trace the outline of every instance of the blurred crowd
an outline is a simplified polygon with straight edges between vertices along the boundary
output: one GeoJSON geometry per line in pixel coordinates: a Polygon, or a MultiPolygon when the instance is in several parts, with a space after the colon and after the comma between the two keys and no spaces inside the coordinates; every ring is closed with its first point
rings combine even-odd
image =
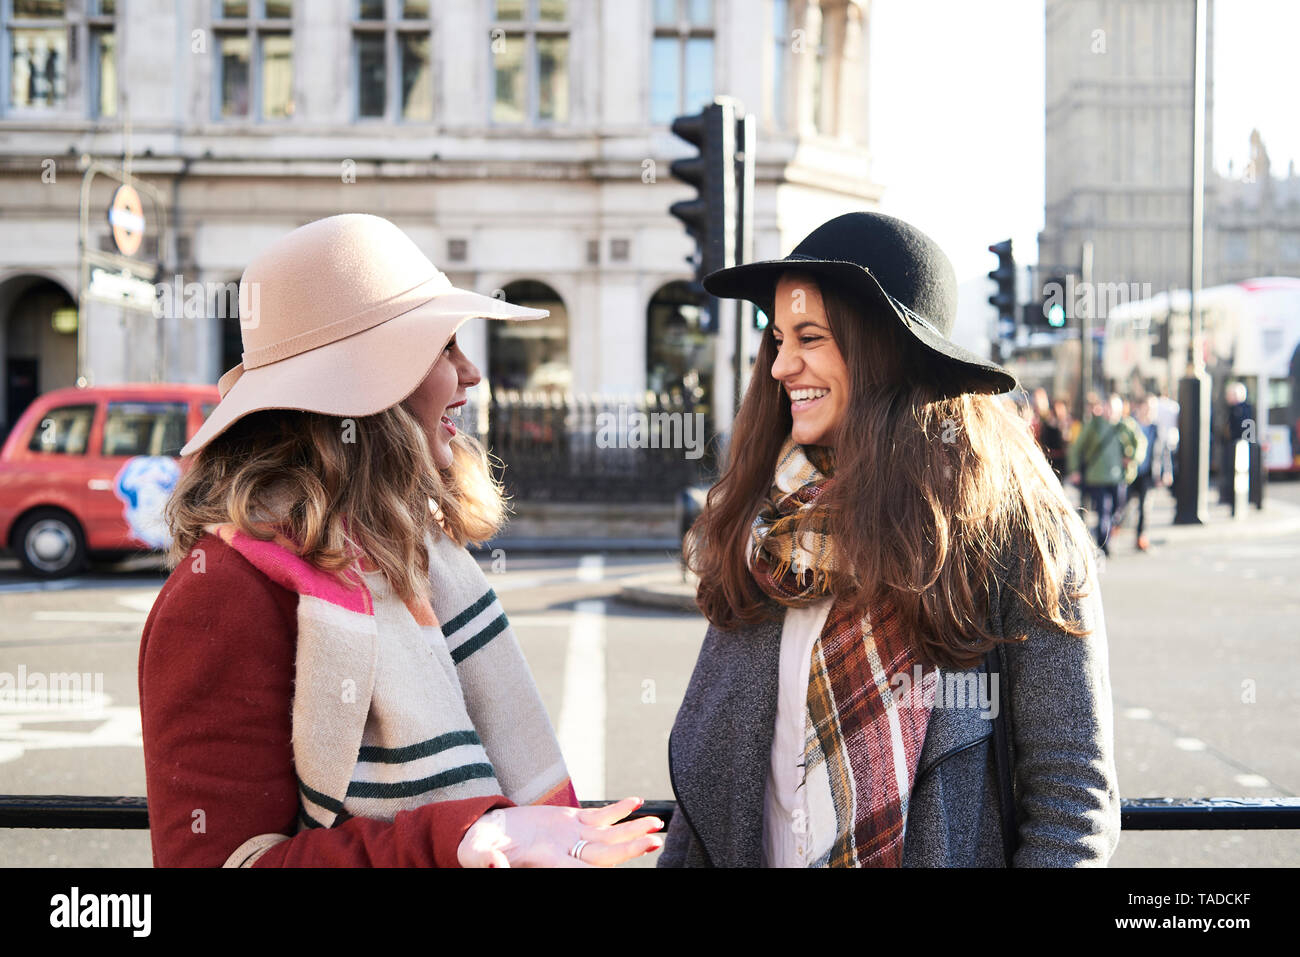
{"type": "MultiPolygon", "coordinates": [[[[1148,551],[1146,504],[1148,493],[1157,488],[1172,489],[1175,483],[1179,441],[1179,404],[1165,392],[1126,397],[1113,393],[1105,397],[1089,392],[1083,421],[1074,418],[1068,399],[1050,399],[1045,389],[1035,389],[1029,401],[1007,400],[1025,421],[1059,480],[1078,486],[1082,501],[1095,514],[1097,545],[1109,556],[1112,537],[1132,516],[1136,533],[1136,549],[1148,551]]],[[[1225,390],[1226,412],[1212,428],[1215,440],[1223,449],[1218,460],[1232,462],[1231,451],[1238,440],[1256,441],[1254,415],[1244,384],[1233,382],[1225,390]]],[[[1220,468],[1221,484],[1231,481],[1231,469],[1220,468]]]]}

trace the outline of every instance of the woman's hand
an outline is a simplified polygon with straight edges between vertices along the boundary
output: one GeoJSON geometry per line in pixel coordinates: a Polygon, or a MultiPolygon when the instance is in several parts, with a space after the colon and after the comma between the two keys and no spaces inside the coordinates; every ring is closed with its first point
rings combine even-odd
{"type": "Polygon", "coordinates": [[[663,847],[663,838],[653,833],[662,829],[663,823],[658,818],[648,817],[617,823],[643,803],[642,799],[631,797],[603,807],[586,809],[549,806],[529,806],[498,809],[483,816],[469,828],[458,848],[458,859],[462,867],[557,867],[614,866],[663,847]],[[578,858],[571,856],[570,851],[580,841],[585,841],[578,858]]]}

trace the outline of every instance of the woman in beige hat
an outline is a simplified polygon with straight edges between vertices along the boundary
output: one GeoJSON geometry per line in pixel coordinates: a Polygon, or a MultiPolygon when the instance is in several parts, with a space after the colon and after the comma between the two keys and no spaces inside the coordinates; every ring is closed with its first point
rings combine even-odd
{"type": "Polygon", "coordinates": [[[378,217],[350,213],[313,222],[281,238],[249,265],[240,282],[243,361],[219,380],[222,401],[181,453],[195,458],[167,505],[172,570],[146,622],[140,651],[140,700],[154,864],[161,866],[611,866],[659,848],[661,822],[651,817],[616,824],[641,802],[633,797],[598,809],[580,810],[548,716],[498,599],[464,545],[492,537],[504,511],[480,445],[456,429],[454,419],[480,375],[454,341],[457,328],[470,317],[529,320],[547,314],[456,288],[396,226],[378,217]]]}

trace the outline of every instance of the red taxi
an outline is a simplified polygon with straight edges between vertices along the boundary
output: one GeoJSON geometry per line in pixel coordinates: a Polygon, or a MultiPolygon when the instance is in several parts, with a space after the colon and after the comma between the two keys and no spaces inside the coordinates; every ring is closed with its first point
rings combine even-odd
{"type": "Polygon", "coordinates": [[[177,455],[220,399],[214,385],[162,384],[125,384],[121,385],[58,389],[40,396],[24,411],[0,451],[0,545],[17,557],[27,573],[47,579],[74,574],[87,566],[88,558],[118,558],[131,552],[165,549],[171,541],[162,519],[162,507],[185,467],[177,455]]]}

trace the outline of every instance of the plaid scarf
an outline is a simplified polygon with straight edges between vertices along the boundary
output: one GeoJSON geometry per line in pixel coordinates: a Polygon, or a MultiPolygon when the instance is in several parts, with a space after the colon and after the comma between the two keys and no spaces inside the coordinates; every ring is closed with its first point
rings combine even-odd
{"type": "MultiPolygon", "coordinates": [[[[866,618],[857,621],[843,601],[836,599],[812,650],[807,697],[803,783],[808,816],[809,867],[901,867],[908,802],[928,724],[929,706],[905,706],[890,680],[897,675],[913,677],[921,666],[922,690],[932,690],[938,671],[921,663],[907,637],[900,633],[896,613],[887,605],[872,609],[866,618]]],[[[801,446],[789,437],[778,458],[772,488],[752,527],[749,568],[763,591],[784,606],[805,606],[831,597],[837,588],[853,588],[852,571],[844,567],[834,548],[833,517],[817,504],[832,482],[833,456],[826,448],[801,446]]],[[[929,693],[909,696],[909,702],[934,700],[929,693]]]]}

